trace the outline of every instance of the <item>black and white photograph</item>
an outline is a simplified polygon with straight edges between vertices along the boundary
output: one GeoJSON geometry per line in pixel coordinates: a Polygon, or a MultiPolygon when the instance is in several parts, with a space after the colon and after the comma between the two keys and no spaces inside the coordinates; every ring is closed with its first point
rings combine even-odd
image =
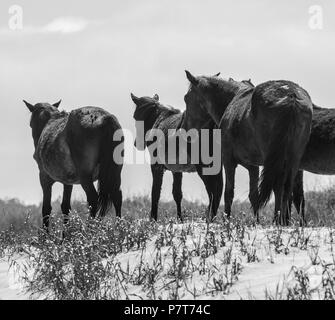
{"type": "Polygon", "coordinates": [[[328,0],[210,0],[206,1],[176,0],[115,0],[83,1],[1,0],[0,7],[0,300],[96,300],[121,301],[116,312],[120,319],[190,316],[208,319],[219,312],[213,308],[229,300],[335,300],[335,294],[335,35],[335,2],[328,0]]]}

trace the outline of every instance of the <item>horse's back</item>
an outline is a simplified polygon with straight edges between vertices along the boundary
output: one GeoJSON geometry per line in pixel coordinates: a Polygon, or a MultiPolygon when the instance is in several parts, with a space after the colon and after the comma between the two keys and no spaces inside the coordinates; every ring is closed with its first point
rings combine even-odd
{"type": "MultiPolygon", "coordinates": [[[[111,140],[116,130],[121,130],[121,127],[116,117],[107,111],[101,108],[88,106],[74,110],[70,113],[67,125],[67,142],[71,151],[72,159],[76,166],[78,171],[81,171],[85,173],[94,172],[94,180],[96,180],[98,176],[98,164],[100,159],[101,151],[105,144],[105,139],[107,139],[107,134],[111,140]]],[[[110,152],[113,152],[113,147],[111,144],[110,148],[110,152]]]]}
{"type": "Polygon", "coordinates": [[[183,113],[181,112],[177,113],[174,113],[166,116],[162,115],[154,125],[154,128],[162,130],[164,134],[168,135],[168,130],[172,129],[177,129],[182,119],[183,113]]]}
{"type": "Polygon", "coordinates": [[[116,117],[107,111],[103,109],[98,107],[87,106],[85,107],[79,108],[71,111],[69,117],[68,127],[74,132],[74,130],[78,130],[90,132],[99,131],[105,124],[108,121],[111,126],[116,130],[121,128],[121,127],[116,117]]]}
{"type": "Polygon", "coordinates": [[[252,98],[251,105],[251,114],[253,119],[253,123],[258,140],[264,146],[260,148],[264,150],[268,148],[271,140],[270,136],[278,136],[283,129],[287,127],[286,135],[293,134],[297,150],[298,149],[304,148],[309,138],[312,122],[313,104],[307,91],[302,88],[297,84],[293,82],[284,80],[271,80],[263,83],[255,87],[252,98]]]}

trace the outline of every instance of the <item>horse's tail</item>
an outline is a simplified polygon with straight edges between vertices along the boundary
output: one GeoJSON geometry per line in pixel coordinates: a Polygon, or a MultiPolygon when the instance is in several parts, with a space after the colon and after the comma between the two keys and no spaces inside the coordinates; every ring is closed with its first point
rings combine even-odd
{"type": "Polygon", "coordinates": [[[121,128],[117,121],[114,117],[110,116],[105,119],[103,128],[103,132],[100,150],[99,161],[98,188],[98,210],[100,210],[100,215],[102,218],[113,203],[114,205],[117,216],[121,216],[122,194],[120,189],[121,181],[121,172],[123,164],[123,143],[124,139],[121,128]],[[120,130],[118,135],[115,134],[116,130],[120,130]]]}
{"type": "Polygon", "coordinates": [[[261,181],[259,187],[259,195],[257,209],[264,207],[269,201],[272,191],[281,188],[281,186],[285,185],[291,188],[291,185],[286,185],[293,174],[296,174],[293,171],[296,166],[296,157],[294,147],[299,139],[301,132],[297,126],[299,108],[297,98],[294,93],[293,95],[287,98],[285,104],[282,103],[274,107],[281,108],[280,114],[277,118],[272,131],[274,135],[270,136],[269,146],[261,176],[261,181]]]}

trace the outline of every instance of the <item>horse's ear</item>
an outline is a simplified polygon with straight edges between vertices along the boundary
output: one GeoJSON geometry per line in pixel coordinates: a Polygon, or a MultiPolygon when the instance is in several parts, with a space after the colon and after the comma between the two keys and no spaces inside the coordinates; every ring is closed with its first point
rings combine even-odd
{"type": "Polygon", "coordinates": [[[229,82],[234,82],[235,80],[234,79],[230,77],[229,80],[229,82]]]}
{"type": "Polygon", "coordinates": [[[60,100],[52,105],[55,107],[58,108],[62,100],[60,100]]]}
{"type": "Polygon", "coordinates": [[[138,104],[139,100],[138,96],[137,98],[132,92],[131,94],[131,98],[136,105],[138,104]]]}
{"type": "Polygon", "coordinates": [[[187,79],[191,82],[190,83],[196,86],[198,85],[199,81],[196,77],[195,77],[187,70],[185,70],[186,75],[187,79]]]}
{"type": "Polygon", "coordinates": [[[254,88],[255,86],[251,79],[248,80],[248,81],[250,84],[250,86],[251,84],[254,88]]]}
{"type": "Polygon", "coordinates": [[[216,77],[220,76],[221,73],[219,71],[218,73],[213,76],[216,77]]]}
{"type": "Polygon", "coordinates": [[[155,94],[153,97],[154,100],[158,102],[159,101],[159,97],[158,94],[155,94]]]}
{"type": "Polygon", "coordinates": [[[31,113],[32,112],[33,112],[35,108],[35,106],[31,104],[24,100],[23,101],[31,113]]]}

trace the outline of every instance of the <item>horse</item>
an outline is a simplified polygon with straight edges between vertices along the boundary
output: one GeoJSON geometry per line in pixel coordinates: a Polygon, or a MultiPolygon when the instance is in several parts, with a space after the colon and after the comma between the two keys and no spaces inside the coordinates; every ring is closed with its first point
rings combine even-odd
{"type": "Polygon", "coordinates": [[[313,114],[311,134],[304,153],[301,160],[300,169],[296,177],[295,186],[293,193],[293,201],[296,207],[301,207],[301,216],[304,223],[305,223],[304,207],[305,203],[303,187],[303,170],[316,174],[325,175],[335,175],[335,108],[323,108],[313,104],[313,114]]]}
{"type": "Polygon", "coordinates": [[[43,226],[48,232],[49,226],[49,218],[52,210],[51,203],[52,187],[55,182],[63,183],[63,196],[61,207],[64,219],[64,223],[68,223],[68,215],[71,208],[71,195],[74,184],[80,184],[85,191],[90,209],[90,216],[95,218],[98,210],[102,218],[110,206],[114,205],[117,217],[121,217],[122,193],[120,188],[121,182],[121,172],[123,165],[123,154],[119,155],[115,152],[119,149],[122,154],[123,147],[122,130],[116,117],[103,109],[96,107],[85,107],[73,110],[69,113],[58,109],[61,101],[54,104],[44,103],[31,104],[24,100],[25,104],[31,113],[30,125],[35,149],[33,157],[38,165],[40,182],[43,192],[43,201],[42,208],[43,226]],[[121,137],[119,141],[114,141],[114,134],[118,129],[121,137]],[[98,179],[98,193],[93,183],[98,179]]]}
{"type": "MultiPolygon", "coordinates": [[[[186,106],[186,112],[189,108],[187,106],[196,105],[200,107],[195,111],[197,112],[192,112],[188,113],[188,117],[184,117],[182,126],[180,127],[186,129],[190,128],[196,128],[197,130],[201,130],[209,120],[213,121],[207,111],[203,108],[201,108],[201,101],[197,95],[193,94],[185,94],[184,99],[186,106]],[[187,122],[191,122],[188,124],[187,122]]],[[[249,192],[248,197],[255,216],[257,222],[259,222],[259,211],[257,207],[258,195],[259,166],[250,165],[239,159],[236,160],[235,169],[239,165],[243,166],[247,170],[249,174],[249,192]]],[[[224,201],[224,211],[228,218],[229,218],[231,214],[231,209],[234,195],[235,179],[235,173],[231,174],[229,179],[226,178],[225,182],[224,201]]],[[[233,80],[231,77],[229,81],[233,80]]]]}
{"type": "Polygon", "coordinates": [[[308,92],[293,82],[284,80],[268,81],[254,87],[241,82],[205,76],[196,77],[186,70],[186,76],[190,83],[189,89],[185,96],[187,115],[184,120],[184,127],[189,129],[193,126],[199,126],[192,117],[202,108],[215,122],[221,128],[222,156],[226,177],[225,201],[228,200],[228,205],[232,202],[235,171],[237,163],[244,163],[255,166],[263,166],[256,207],[257,211],[267,204],[273,191],[275,195],[275,215],[274,219],[277,224],[288,225],[289,221],[289,202],[292,192],[294,179],[298,171],[302,157],[310,135],[313,110],[313,105],[308,92]],[[192,103],[194,100],[193,96],[197,96],[200,104],[192,103]]]}
{"type": "MultiPolygon", "coordinates": [[[[293,191],[291,200],[296,208],[301,220],[301,225],[306,224],[305,215],[305,203],[303,183],[303,170],[316,174],[325,175],[335,175],[335,108],[325,108],[318,106],[313,103],[313,112],[311,132],[310,137],[301,160],[300,167],[294,182],[293,191]]],[[[249,80],[242,80],[242,82],[251,86],[255,87],[250,78],[249,80]]]]}
{"type": "MultiPolygon", "coordinates": [[[[207,165],[201,163],[197,164],[192,164],[189,160],[185,164],[168,162],[168,155],[161,162],[153,161],[154,154],[150,153],[151,161],[151,170],[153,180],[151,194],[151,219],[157,221],[158,202],[159,202],[163,177],[165,170],[171,171],[173,176],[173,186],[172,194],[177,207],[177,214],[179,219],[183,221],[181,210],[182,192],[182,180],[183,172],[193,173],[197,172],[205,185],[209,200],[208,213],[208,219],[212,219],[216,214],[220,203],[223,186],[222,168],[220,164],[219,173],[215,175],[204,175],[201,169],[207,165]]],[[[178,130],[185,114],[179,110],[172,107],[165,106],[159,102],[159,98],[157,94],[152,97],[138,97],[131,93],[131,98],[136,106],[133,117],[136,122],[136,132],[135,147],[139,150],[143,151],[147,147],[151,145],[152,141],[148,138],[143,139],[143,136],[147,137],[151,130],[156,129],[162,130],[164,137],[164,141],[158,142],[161,146],[166,144],[168,138],[169,130],[178,130]],[[144,123],[144,132],[139,131],[139,122],[144,123]]],[[[206,124],[206,128],[212,129],[214,125],[214,121],[210,121],[206,124]]],[[[168,147],[164,149],[169,153],[168,147]]]]}

